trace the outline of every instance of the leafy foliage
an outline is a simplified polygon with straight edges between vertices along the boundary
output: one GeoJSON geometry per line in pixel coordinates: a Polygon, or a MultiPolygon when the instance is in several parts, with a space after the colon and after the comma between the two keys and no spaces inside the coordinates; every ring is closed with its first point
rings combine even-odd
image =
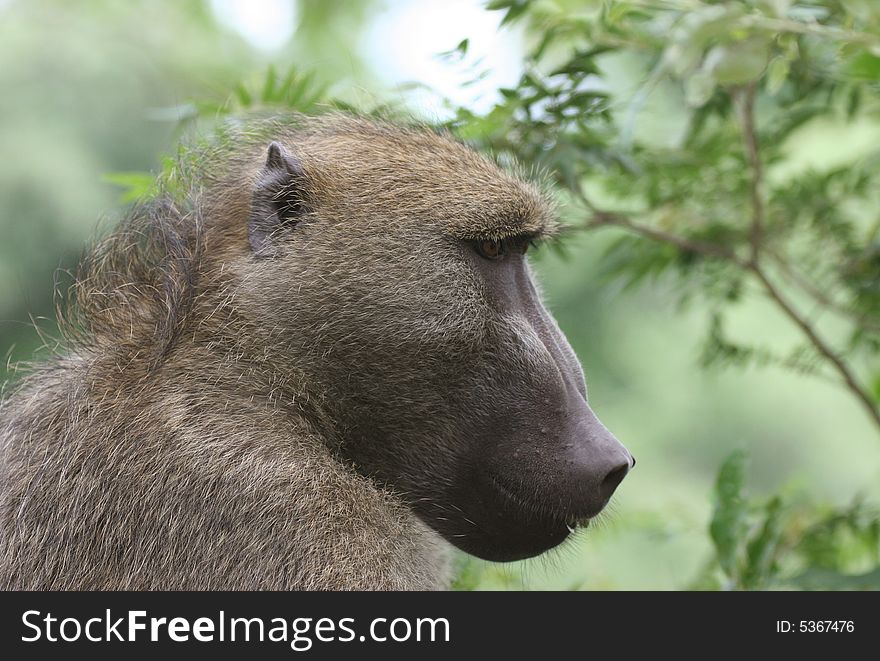
{"type": "Polygon", "coordinates": [[[790,138],[820,122],[875,121],[880,109],[880,3],[857,0],[726,0],[634,0],[551,3],[534,0],[496,0],[488,6],[503,13],[503,21],[527,24],[533,41],[525,73],[516,87],[500,90],[501,100],[483,116],[459,107],[448,127],[507,161],[512,157],[550,173],[574,207],[575,226],[593,230],[614,226],[627,232],[607,248],[605,272],[632,285],[670,273],[680,278],[683,302],[701,294],[709,312],[708,334],[701,357],[702,365],[775,365],[835,379],[856,397],[880,429],[877,394],[880,370],[880,149],[870,145],[851,157],[798,170],[791,167],[790,138]],[[760,339],[732,340],[727,331],[728,312],[755,293],[768,297],[803,337],[788,350],[768,349],[760,339]],[[676,130],[660,137],[639,133],[639,114],[650,98],[661,93],[677,114],[676,130]],[[635,91],[616,89],[610,73],[622,64],[640,69],[642,82],[635,91]],[[826,327],[835,328],[833,339],[826,338],[826,327]]]}
{"type": "MultiPolygon", "coordinates": [[[[500,100],[484,115],[457,107],[447,127],[506,162],[515,159],[549,174],[570,206],[573,226],[590,231],[616,227],[618,234],[607,246],[601,271],[630,287],[673,276],[683,304],[699,298],[707,316],[707,333],[698,359],[704,367],[774,366],[837,381],[856,398],[880,430],[880,142],[802,167],[791,147],[814,126],[864,123],[873,127],[876,142],[880,97],[880,3],[857,0],[635,0],[575,2],[527,0],[494,0],[488,7],[503,13],[503,24],[518,22],[529,28],[532,46],[520,84],[500,91],[500,100]],[[769,347],[760,334],[739,339],[727,323],[741,305],[759,297],[769,300],[797,331],[787,347],[769,347]],[[641,131],[639,117],[652,99],[658,97],[677,117],[662,136],[641,131]],[[614,72],[623,69],[641,81],[635,90],[615,85],[614,72]]],[[[715,556],[693,585],[705,589],[875,589],[880,586],[880,514],[858,502],[841,509],[791,502],[780,494],[760,501],[746,496],[746,455],[737,451],[721,467],[715,484],[713,514],[708,530],[715,556]]]]}
{"type": "Polygon", "coordinates": [[[812,589],[879,589],[880,583],[880,513],[857,501],[844,509],[816,508],[806,503],[796,504],[787,502],[780,494],[763,501],[749,498],[746,492],[746,455],[739,451],[729,456],[720,468],[714,490],[715,508],[709,528],[715,555],[692,586],[698,589],[763,589],[777,587],[812,589]]]}
{"type": "MultiPolygon", "coordinates": [[[[302,71],[293,65],[281,73],[271,64],[263,73],[234,83],[232,91],[196,99],[183,105],[161,110],[161,114],[177,118],[179,131],[190,129],[194,123],[199,122],[202,130],[189,136],[191,142],[208,147],[211,141],[222,140],[225,130],[248,118],[258,118],[284,112],[295,112],[314,115],[332,111],[344,111],[388,117],[394,116],[395,109],[379,103],[370,108],[356,108],[331,94],[327,85],[320,82],[314,71],[302,71]]],[[[200,152],[184,146],[178,149],[177,158],[165,157],[159,174],[145,171],[113,172],[104,175],[104,180],[121,188],[120,202],[125,204],[141,199],[147,199],[156,193],[160,181],[166,191],[174,192],[179,179],[177,170],[200,152]]]]}
{"type": "Polygon", "coordinates": [[[241,81],[235,84],[233,93],[218,100],[194,102],[194,106],[200,116],[229,116],[267,109],[277,112],[283,110],[293,110],[305,113],[316,112],[321,104],[328,103],[327,86],[317,82],[315,72],[302,72],[292,66],[280,74],[274,66],[270,65],[264,75],[252,81],[241,81]]]}

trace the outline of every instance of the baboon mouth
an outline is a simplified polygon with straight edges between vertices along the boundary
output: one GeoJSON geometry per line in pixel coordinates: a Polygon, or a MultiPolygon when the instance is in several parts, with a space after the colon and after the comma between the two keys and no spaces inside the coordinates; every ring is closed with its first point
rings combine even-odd
{"type": "Polygon", "coordinates": [[[545,508],[525,498],[499,480],[494,474],[490,479],[495,490],[504,500],[522,510],[529,515],[535,518],[542,519],[546,519],[551,518],[545,508]]]}
{"type": "Polygon", "coordinates": [[[591,517],[568,516],[561,516],[548,507],[539,505],[522,496],[499,480],[496,476],[491,476],[491,482],[496,492],[502,496],[505,501],[514,505],[524,513],[527,518],[543,522],[549,528],[567,529],[569,533],[574,533],[578,528],[585,529],[591,521],[591,517]]]}

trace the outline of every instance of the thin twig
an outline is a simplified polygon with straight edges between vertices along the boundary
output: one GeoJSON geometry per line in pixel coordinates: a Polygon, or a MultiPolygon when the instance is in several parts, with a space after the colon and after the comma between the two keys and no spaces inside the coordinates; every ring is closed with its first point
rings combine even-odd
{"type": "Polygon", "coordinates": [[[739,95],[742,132],[744,147],[751,173],[750,182],[750,192],[752,212],[752,218],[750,235],[751,247],[751,261],[757,264],[763,239],[764,227],[763,178],[763,168],[759,150],[759,144],[754,119],[754,107],[756,92],[756,86],[754,82],[744,88],[739,95]]]}
{"type": "Polygon", "coordinates": [[[815,301],[818,305],[836,314],[849,322],[874,333],[880,333],[880,326],[867,317],[867,313],[857,315],[854,311],[821,290],[775,251],[764,246],[763,252],[771,259],[773,265],[788,282],[796,286],[815,301]]]}
{"type": "Polygon", "coordinates": [[[723,245],[694,240],[682,237],[647,226],[635,223],[621,214],[596,210],[586,225],[587,229],[611,226],[621,227],[631,232],[656,241],[673,245],[683,250],[699,254],[705,256],[729,261],[745,269],[750,265],[732,250],[723,245]]]}
{"type": "Polygon", "coordinates": [[[845,385],[862,404],[875,424],[880,428],[880,411],[871,396],[858,381],[848,366],[837,354],[817,333],[811,324],[801,315],[768,278],[762,268],[756,264],[751,264],[749,269],[761,283],[767,293],[787,316],[800,328],[821,355],[825,357],[838,372],[843,379],[845,385]]]}

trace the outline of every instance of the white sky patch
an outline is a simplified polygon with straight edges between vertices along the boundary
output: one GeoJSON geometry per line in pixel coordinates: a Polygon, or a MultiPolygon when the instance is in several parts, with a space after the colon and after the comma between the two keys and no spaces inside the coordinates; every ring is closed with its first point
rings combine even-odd
{"type": "Polygon", "coordinates": [[[367,29],[362,49],[368,62],[389,85],[396,86],[408,83],[421,83],[434,91],[416,89],[406,93],[406,98],[420,111],[439,118],[449,116],[441,101],[445,96],[454,103],[468,106],[477,111],[485,111],[496,101],[498,87],[515,86],[522,72],[522,38],[519,32],[498,28],[504,12],[488,12],[479,0],[389,0],[384,11],[377,13],[367,29]],[[449,61],[437,57],[438,53],[453,50],[464,37],[469,39],[468,55],[461,61],[449,61]],[[486,76],[474,83],[467,84],[482,73],[486,76]]]}
{"type": "Polygon", "coordinates": [[[211,7],[218,19],[223,23],[238,32],[255,47],[265,51],[273,51],[279,49],[289,41],[296,27],[297,8],[295,0],[211,0],[211,7]]]}

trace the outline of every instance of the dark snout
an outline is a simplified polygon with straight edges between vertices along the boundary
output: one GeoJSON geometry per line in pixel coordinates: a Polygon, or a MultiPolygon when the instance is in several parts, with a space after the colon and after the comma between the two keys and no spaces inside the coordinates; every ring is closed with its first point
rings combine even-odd
{"type": "Polygon", "coordinates": [[[541,386],[535,390],[543,394],[542,401],[559,403],[562,407],[543,408],[537,416],[545,429],[553,429],[546,454],[558,452],[553,473],[555,478],[547,496],[567,510],[570,520],[577,521],[597,516],[635,463],[632,456],[596,416],[587,404],[583,370],[569,343],[540,301],[530,277],[524,273],[517,282],[520,306],[532,332],[544,350],[542,358],[534,363],[534,373],[546,375],[541,386]]]}
{"type": "Polygon", "coordinates": [[[508,262],[508,269],[493,269],[487,272],[506,314],[493,330],[500,334],[496,345],[504,347],[504,352],[487,352],[472,372],[480,387],[465,389],[471,403],[464,408],[477,414],[467,420],[456,436],[465,450],[457,457],[456,479],[446,486],[445,498],[461,516],[450,515],[450,508],[437,505],[434,498],[420,498],[413,503],[416,510],[449,541],[466,552],[488,560],[506,562],[535,556],[562,543],[574,527],[600,514],[635,462],[629,452],[604,426],[589,407],[582,368],[567,340],[541,303],[524,263],[508,262]]]}
{"type": "Polygon", "coordinates": [[[577,406],[577,414],[573,421],[573,428],[568,431],[571,439],[566,452],[563,482],[565,491],[570,493],[573,519],[578,520],[594,517],[602,510],[635,463],[634,459],[626,449],[601,422],[584,402],[577,406]]]}
{"type": "Polygon", "coordinates": [[[554,450],[559,451],[554,483],[548,496],[557,502],[564,503],[571,521],[580,521],[597,515],[606,505],[635,462],[629,452],[599,420],[587,403],[583,372],[577,357],[566,339],[541,303],[529,277],[519,282],[523,310],[533,333],[545,350],[544,360],[535,362],[534,373],[544,373],[543,390],[543,402],[560,402],[562,407],[540,410],[536,417],[542,420],[545,428],[556,430],[550,441],[550,455],[554,450]]]}

